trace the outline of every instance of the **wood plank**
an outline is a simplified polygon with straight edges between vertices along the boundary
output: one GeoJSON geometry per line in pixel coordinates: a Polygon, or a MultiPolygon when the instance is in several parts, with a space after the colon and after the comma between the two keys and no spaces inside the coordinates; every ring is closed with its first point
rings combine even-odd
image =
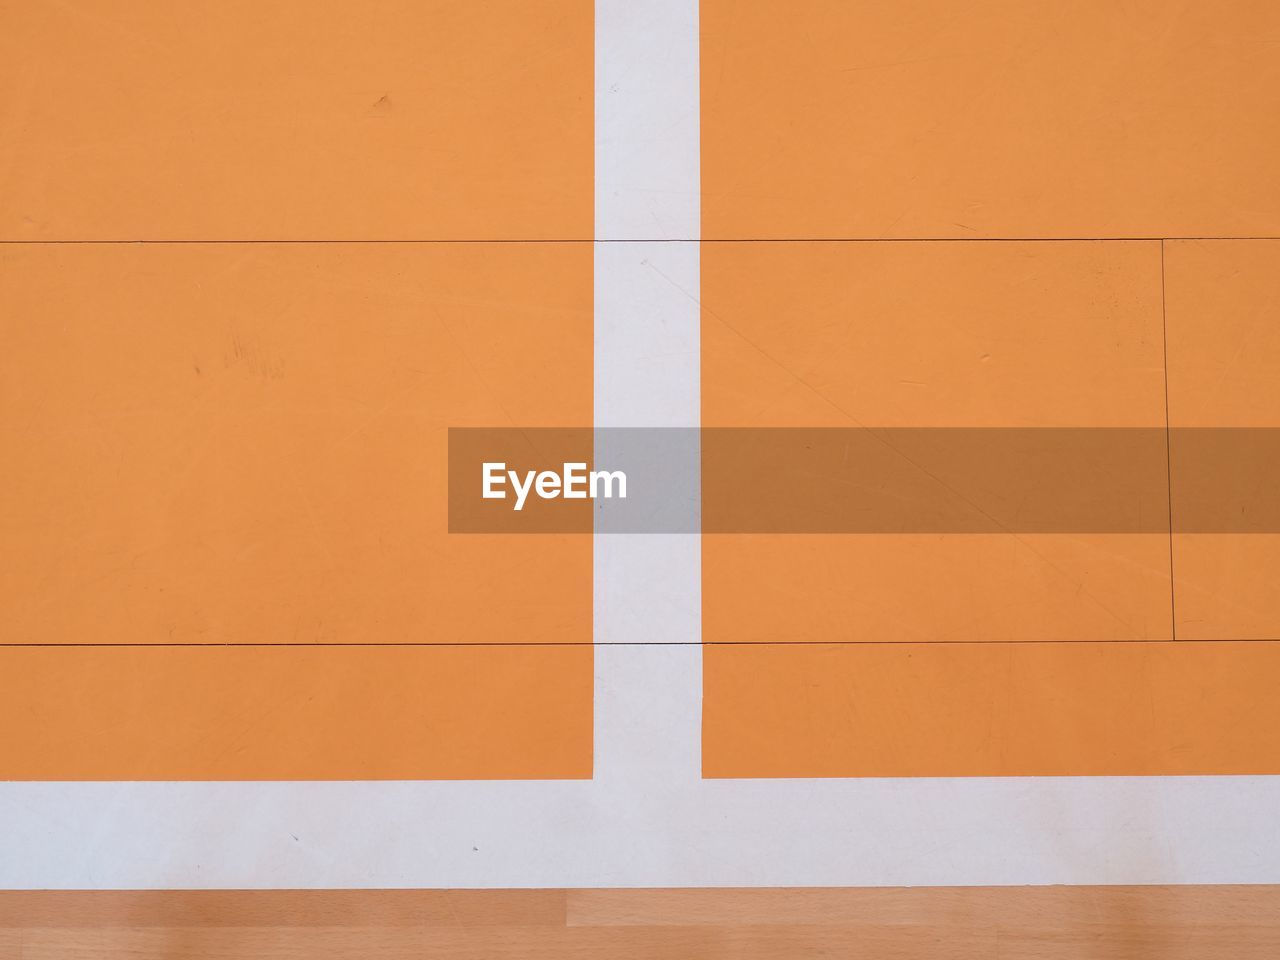
{"type": "Polygon", "coordinates": [[[1132,917],[1160,925],[1235,925],[1280,926],[1280,887],[1257,885],[1188,885],[1180,886],[1044,886],[996,887],[659,889],[633,890],[597,889],[568,892],[568,924],[593,926],[710,924],[723,926],[744,925],[844,924],[987,926],[997,923],[1029,927],[1132,917]]]}
{"type": "Polygon", "coordinates": [[[845,0],[705,0],[701,5],[703,239],[1276,236],[1280,231],[1280,193],[1274,173],[1280,154],[1274,118],[1280,111],[1280,62],[1273,49],[1280,9],[1272,0],[1088,1],[1049,6],[1017,0],[905,0],[893,3],[850,3],[845,0]]]}
{"type": "Polygon", "coordinates": [[[1266,775],[1280,773],[1280,642],[1072,643],[715,644],[704,648],[703,775],[710,778],[840,777],[1266,775]]]}
{"type": "Polygon", "coordinates": [[[0,33],[0,164],[6,179],[0,198],[0,238],[22,240],[468,239],[589,238],[592,230],[593,20],[590,0],[489,0],[477,4],[446,0],[339,0],[321,5],[298,0],[191,0],[179,7],[142,0],[6,3],[0,33]]]}
{"type": "Polygon", "coordinates": [[[592,646],[579,644],[554,646],[392,645],[48,647],[0,646],[0,779],[53,781],[559,779],[590,778],[592,769],[592,646]]]}
{"type": "Polygon", "coordinates": [[[589,246],[568,244],[9,245],[0,250],[0,502],[0,643],[214,643],[591,642],[591,537],[455,536],[448,532],[448,428],[463,426],[590,426],[592,411],[592,253],[589,246]]]}
{"type": "MultiPolygon", "coordinates": [[[[1194,497],[1194,475],[1179,428],[1280,428],[1280,325],[1275,320],[1280,307],[1280,241],[1167,242],[1165,256],[1168,343],[1169,413],[1171,427],[1171,483],[1175,521],[1189,511],[1183,497],[1194,497]]],[[[1179,639],[1267,639],[1280,637],[1280,591],[1275,588],[1276,572],[1280,567],[1280,535],[1266,530],[1248,533],[1177,533],[1174,538],[1176,632],[1179,639]]],[[[1258,461],[1259,489],[1268,490],[1258,461]]]]}
{"type": "Polygon", "coordinates": [[[566,921],[567,892],[560,890],[172,890],[75,892],[57,891],[0,891],[0,928],[121,927],[135,929],[158,927],[330,927],[481,926],[497,924],[523,926],[562,926],[566,921]]]}
{"type": "MultiPolygon", "coordinates": [[[[1159,243],[728,243],[704,245],[702,256],[702,424],[707,427],[996,427],[1165,427],[1159,243]]],[[[712,641],[1134,640],[1171,637],[1168,536],[1113,533],[937,536],[897,533],[872,536],[720,535],[703,538],[703,637],[712,641]]]]}

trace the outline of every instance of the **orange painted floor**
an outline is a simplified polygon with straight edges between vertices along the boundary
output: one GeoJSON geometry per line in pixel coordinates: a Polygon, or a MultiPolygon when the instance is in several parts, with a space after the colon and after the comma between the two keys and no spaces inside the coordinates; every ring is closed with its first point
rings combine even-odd
{"type": "MultiPolygon", "coordinates": [[[[447,513],[449,427],[589,427],[594,415],[594,20],[589,0],[284,3],[29,0],[0,7],[0,781],[590,780],[594,770],[593,539],[582,535],[450,534],[447,513]]],[[[1023,0],[851,4],[842,0],[700,0],[701,425],[711,428],[1146,428],[1167,434],[1163,524],[1153,533],[714,534],[702,538],[702,777],[706,779],[1280,775],[1280,534],[1179,530],[1193,475],[1181,428],[1280,428],[1280,6],[1270,0],[1089,0],[1058,8],[1023,0]]],[[[1269,958],[1280,954],[1277,887],[1199,887],[891,890],[0,893],[0,960],[88,957],[968,957],[1269,958]]]]}

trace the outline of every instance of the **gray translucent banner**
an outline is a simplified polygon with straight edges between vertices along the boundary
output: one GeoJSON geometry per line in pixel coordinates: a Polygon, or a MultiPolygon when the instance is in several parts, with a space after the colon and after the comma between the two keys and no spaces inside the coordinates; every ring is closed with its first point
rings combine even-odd
{"type": "Polygon", "coordinates": [[[1217,533],[1280,533],[1280,430],[1247,428],[1180,429],[1148,428],[775,428],[615,428],[460,428],[449,430],[449,525],[456,533],[1066,533],[1170,533],[1217,533]],[[591,471],[600,475],[592,498],[589,479],[591,471]]]}

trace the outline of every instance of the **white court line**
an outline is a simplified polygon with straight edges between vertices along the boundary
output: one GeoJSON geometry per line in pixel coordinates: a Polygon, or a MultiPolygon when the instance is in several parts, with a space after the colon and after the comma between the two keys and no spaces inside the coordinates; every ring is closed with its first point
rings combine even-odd
{"type": "MultiPolygon", "coordinates": [[[[652,640],[696,641],[700,614],[697,537],[616,535],[596,538],[596,639],[636,645],[597,648],[597,779],[574,782],[185,783],[0,783],[0,887],[76,888],[479,887],[1280,882],[1280,777],[1020,778],[700,781],[699,776],[701,658],[698,646],[646,646],[652,640]]],[[[697,6],[692,0],[597,0],[597,236],[605,240],[697,239],[698,142],[697,6]]],[[[597,243],[596,414],[598,425],[687,425],[698,422],[698,244],[597,243]]]]}

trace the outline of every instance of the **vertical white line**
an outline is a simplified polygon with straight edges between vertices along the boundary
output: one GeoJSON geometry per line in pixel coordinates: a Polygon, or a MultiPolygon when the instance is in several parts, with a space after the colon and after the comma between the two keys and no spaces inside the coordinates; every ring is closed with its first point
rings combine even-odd
{"type": "MultiPolygon", "coordinates": [[[[696,427],[699,423],[699,240],[700,228],[698,0],[596,0],[595,47],[595,427],[696,427]]],[[[596,534],[594,586],[596,659],[595,712],[595,776],[603,780],[644,779],[649,784],[700,777],[701,758],[700,539],[696,534],[596,534]]]]}

